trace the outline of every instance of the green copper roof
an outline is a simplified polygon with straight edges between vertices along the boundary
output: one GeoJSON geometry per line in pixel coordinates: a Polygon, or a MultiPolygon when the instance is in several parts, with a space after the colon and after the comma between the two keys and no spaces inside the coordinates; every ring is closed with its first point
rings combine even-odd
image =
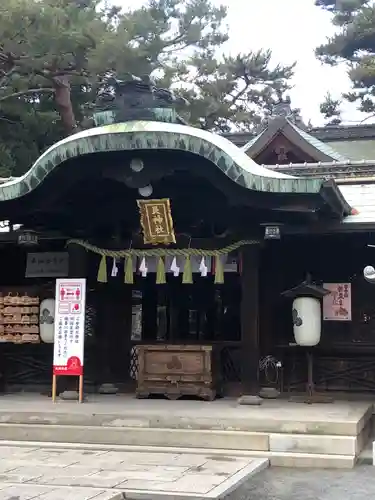
{"type": "Polygon", "coordinates": [[[331,142],[330,140],[329,145],[342,155],[351,160],[366,160],[375,161],[375,139],[351,140],[342,140],[331,142]]]}
{"type": "Polygon", "coordinates": [[[248,154],[252,158],[257,156],[273,139],[280,131],[287,139],[298,147],[305,151],[317,161],[346,161],[348,158],[344,156],[327,144],[314,137],[294,124],[291,120],[286,117],[276,117],[261,133],[254,137],[243,146],[242,150],[248,154]]]}
{"type": "Polygon", "coordinates": [[[286,193],[319,193],[324,183],[323,179],[298,178],[270,170],[257,164],[247,156],[245,152],[223,137],[206,131],[183,125],[150,121],[136,121],[120,123],[89,129],[68,137],[57,143],[50,148],[38,159],[27,173],[21,177],[5,183],[0,186],[0,201],[12,200],[23,196],[35,189],[48,175],[51,171],[69,159],[97,152],[129,151],[146,150],[174,150],[190,152],[205,158],[213,163],[226,175],[236,183],[248,189],[263,192],[286,193]]]}
{"type": "Polygon", "coordinates": [[[324,154],[330,157],[335,161],[344,161],[348,159],[345,157],[338,152],[329,145],[325,143],[314,137],[305,131],[301,129],[294,124],[290,122],[290,124],[295,131],[306,141],[316,148],[318,150],[324,154]]]}

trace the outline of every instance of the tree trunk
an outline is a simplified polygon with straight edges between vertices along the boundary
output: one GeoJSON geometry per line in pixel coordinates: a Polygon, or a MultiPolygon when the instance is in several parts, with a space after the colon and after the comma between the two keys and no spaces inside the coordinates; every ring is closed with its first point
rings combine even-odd
{"type": "Polygon", "coordinates": [[[73,133],[77,127],[76,121],[71,99],[70,84],[68,75],[61,75],[53,79],[53,83],[55,91],[55,100],[56,106],[61,118],[65,132],[68,136],[73,133]]]}

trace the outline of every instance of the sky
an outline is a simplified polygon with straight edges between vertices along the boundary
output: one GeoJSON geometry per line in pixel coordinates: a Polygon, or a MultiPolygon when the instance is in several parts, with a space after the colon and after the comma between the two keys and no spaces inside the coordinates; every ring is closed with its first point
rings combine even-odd
{"type": "MultiPolygon", "coordinates": [[[[227,22],[229,29],[229,39],[224,48],[225,52],[235,54],[240,52],[244,53],[262,48],[272,50],[274,63],[297,63],[293,83],[294,87],[290,93],[293,107],[301,108],[303,118],[307,123],[310,119],[314,126],[324,124],[324,119],[319,110],[319,105],[329,91],[334,98],[339,96],[350,88],[350,83],[344,65],[333,68],[322,64],[315,58],[314,49],[325,41],[327,37],[334,33],[334,29],[330,21],[330,14],[314,6],[314,0],[210,0],[215,4],[223,4],[228,6],[228,13],[227,22]]],[[[359,123],[365,116],[355,110],[355,106],[346,103],[342,108],[343,113],[342,118],[345,123],[359,123]]],[[[125,8],[135,8],[141,6],[144,0],[121,0],[125,8]]]]}

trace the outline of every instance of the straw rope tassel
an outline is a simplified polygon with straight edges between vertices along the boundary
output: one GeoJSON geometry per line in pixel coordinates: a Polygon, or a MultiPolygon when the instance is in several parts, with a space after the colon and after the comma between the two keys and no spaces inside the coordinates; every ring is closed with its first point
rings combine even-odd
{"type": "Polygon", "coordinates": [[[217,284],[223,284],[224,282],[224,267],[222,259],[220,255],[215,256],[215,278],[214,283],[217,284]]]}
{"type": "Polygon", "coordinates": [[[107,283],[107,268],[106,257],[103,255],[100,262],[98,270],[97,279],[98,282],[103,283],[107,283]]]}
{"type": "Polygon", "coordinates": [[[131,255],[128,255],[125,260],[124,277],[124,283],[127,284],[132,284],[134,283],[133,264],[133,260],[131,255]]]}
{"type": "Polygon", "coordinates": [[[192,266],[190,256],[189,254],[186,258],[183,272],[182,283],[185,284],[192,284],[193,282],[192,270],[192,266]]]}
{"type": "Polygon", "coordinates": [[[158,260],[157,264],[156,277],[156,284],[165,284],[166,282],[165,265],[163,257],[159,257],[158,260]]]}

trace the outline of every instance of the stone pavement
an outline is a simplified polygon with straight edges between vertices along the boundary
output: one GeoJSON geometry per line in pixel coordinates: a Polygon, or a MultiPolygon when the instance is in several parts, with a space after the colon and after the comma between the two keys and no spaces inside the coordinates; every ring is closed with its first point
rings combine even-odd
{"type": "Polygon", "coordinates": [[[375,498],[375,470],[373,466],[366,466],[362,465],[350,470],[318,470],[275,468],[265,470],[244,484],[226,498],[226,500],[342,500],[371,500],[375,498]]]}
{"type": "Polygon", "coordinates": [[[247,456],[197,454],[172,452],[158,453],[138,451],[100,451],[79,447],[75,448],[0,446],[0,500],[77,500],[160,499],[168,498],[177,500],[188,499],[223,498],[237,488],[254,474],[268,465],[268,461],[264,459],[253,459],[247,456]]]}

